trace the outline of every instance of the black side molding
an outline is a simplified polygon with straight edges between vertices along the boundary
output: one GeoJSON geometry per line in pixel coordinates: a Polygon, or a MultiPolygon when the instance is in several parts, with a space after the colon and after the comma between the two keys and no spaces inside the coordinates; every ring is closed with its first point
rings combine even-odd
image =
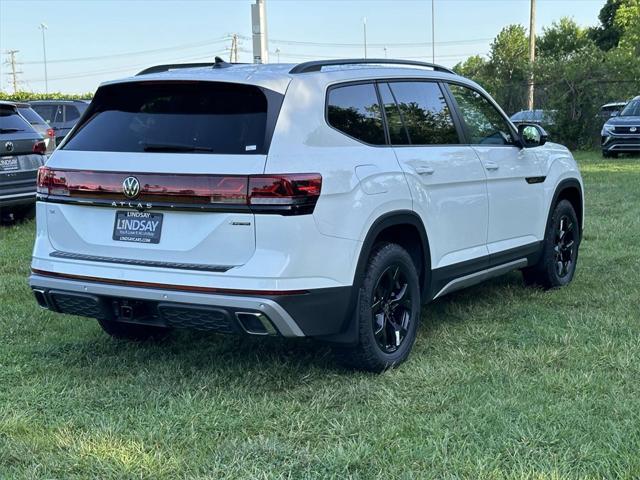
{"type": "Polygon", "coordinates": [[[546,176],[535,176],[533,177],[527,177],[525,178],[527,183],[530,184],[535,184],[542,183],[546,180],[546,176]]]}

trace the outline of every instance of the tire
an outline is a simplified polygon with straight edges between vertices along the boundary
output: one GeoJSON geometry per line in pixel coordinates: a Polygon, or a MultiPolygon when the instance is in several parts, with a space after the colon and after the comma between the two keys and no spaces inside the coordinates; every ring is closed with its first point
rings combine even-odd
{"type": "Polygon", "coordinates": [[[337,347],[337,354],[342,363],[352,368],[374,372],[381,372],[400,364],[406,360],[414,343],[419,322],[421,306],[419,277],[412,259],[405,249],[396,244],[386,243],[376,248],[369,259],[359,294],[354,320],[357,326],[358,342],[356,346],[344,347],[337,347]]]}
{"type": "Polygon", "coordinates": [[[530,285],[538,285],[546,289],[561,287],[570,283],[574,276],[578,258],[578,252],[581,239],[578,219],[572,204],[566,200],[561,200],[555,207],[548,222],[543,245],[543,250],[540,260],[536,265],[523,269],[523,276],[526,283],[530,285]]]}
{"type": "Polygon", "coordinates": [[[138,341],[151,340],[161,340],[168,336],[172,329],[166,327],[146,325],[128,323],[102,319],[96,319],[104,332],[113,337],[118,339],[138,341]]]}

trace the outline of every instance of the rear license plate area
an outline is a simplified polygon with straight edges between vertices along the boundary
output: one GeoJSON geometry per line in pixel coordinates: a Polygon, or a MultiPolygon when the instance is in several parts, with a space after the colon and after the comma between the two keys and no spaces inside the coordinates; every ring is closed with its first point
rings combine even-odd
{"type": "Polygon", "coordinates": [[[0,171],[15,171],[19,170],[19,163],[17,157],[2,157],[0,160],[0,171]]]}
{"type": "Polygon", "coordinates": [[[116,211],[113,235],[113,240],[128,242],[157,244],[160,242],[163,218],[163,214],[159,213],[128,211],[116,211]]]}

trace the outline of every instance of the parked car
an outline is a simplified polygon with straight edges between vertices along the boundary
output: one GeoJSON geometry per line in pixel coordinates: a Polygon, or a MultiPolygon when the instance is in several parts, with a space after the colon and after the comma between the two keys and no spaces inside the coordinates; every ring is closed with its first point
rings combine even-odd
{"type": "Polygon", "coordinates": [[[43,136],[47,148],[45,154],[50,155],[55,150],[56,144],[56,138],[55,131],[48,125],[46,121],[35,112],[29,103],[17,102],[11,102],[15,104],[20,115],[31,124],[31,126],[43,136]]]}
{"type": "Polygon", "coordinates": [[[517,130],[493,99],[477,84],[438,65],[387,59],[315,61],[294,65],[233,65],[217,59],[215,64],[157,66],[134,77],[101,85],[80,125],[39,172],[36,236],[30,284],[40,305],[53,311],[96,318],[110,336],[138,339],[164,335],[177,326],[220,332],[317,338],[332,343],[341,359],[360,369],[380,371],[404,362],[412,348],[421,315],[421,304],[495,276],[521,269],[527,282],[549,288],[567,285],[574,276],[583,226],[583,186],[577,164],[566,147],[548,142],[543,127],[523,124],[517,130]]]}
{"type": "Polygon", "coordinates": [[[1,220],[13,215],[18,216],[27,214],[35,203],[36,175],[38,168],[44,164],[46,147],[43,137],[19,114],[16,106],[9,102],[0,102],[0,216],[1,220]]]}
{"type": "Polygon", "coordinates": [[[518,112],[511,116],[511,120],[516,126],[520,124],[536,124],[547,128],[555,126],[555,119],[554,119],[556,112],[552,110],[544,110],[538,109],[536,110],[523,110],[518,112]]]}
{"type": "Polygon", "coordinates": [[[618,115],[627,103],[628,102],[612,102],[601,106],[598,113],[598,117],[604,122],[610,118],[618,115]]]}
{"type": "Polygon", "coordinates": [[[622,110],[619,115],[611,117],[604,125],[601,132],[601,145],[603,157],[607,158],[611,157],[615,158],[620,153],[640,152],[640,96],[637,96],[626,105],[622,110]]]}
{"type": "Polygon", "coordinates": [[[31,101],[30,103],[33,109],[52,127],[55,132],[56,138],[56,145],[58,145],[75,125],[88,106],[88,102],[81,100],[43,100],[41,101],[31,101]]]}

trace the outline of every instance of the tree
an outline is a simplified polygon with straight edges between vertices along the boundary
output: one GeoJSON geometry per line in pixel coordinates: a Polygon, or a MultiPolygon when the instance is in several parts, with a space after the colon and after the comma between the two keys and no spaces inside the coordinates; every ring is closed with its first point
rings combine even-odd
{"type": "Polygon", "coordinates": [[[622,32],[619,43],[619,47],[636,55],[640,55],[640,0],[628,0],[620,4],[620,5],[615,15],[614,24],[616,28],[622,32]]]}
{"type": "Polygon", "coordinates": [[[569,18],[565,17],[556,22],[553,22],[551,26],[543,29],[543,34],[539,38],[537,42],[538,55],[541,57],[552,58],[566,58],[573,55],[594,42],[589,37],[586,29],[580,27],[576,22],[569,18]]]}
{"type": "Polygon", "coordinates": [[[488,76],[492,79],[490,91],[507,112],[511,114],[523,108],[526,102],[526,92],[529,79],[528,35],[524,26],[520,25],[509,25],[501,30],[491,45],[487,70],[488,76]]]}

